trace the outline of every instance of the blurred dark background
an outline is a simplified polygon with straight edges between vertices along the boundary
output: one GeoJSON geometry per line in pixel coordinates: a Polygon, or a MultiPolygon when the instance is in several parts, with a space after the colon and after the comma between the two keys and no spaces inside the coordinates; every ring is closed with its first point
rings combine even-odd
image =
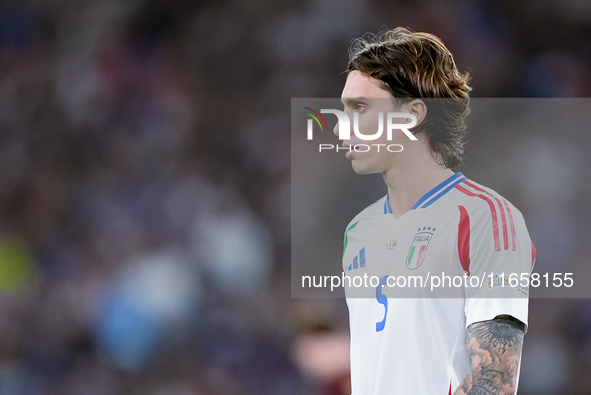
{"type": "MultiPolygon", "coordinates": [[[[347,392],[347,311],[343,300],[290,299],[290,97],[339,97],[344,81],[349,41],[365,33],[399,25],[439,35],[454,54],[460,70],[472,72],[475,97],[588,97],[591,92],[591,1],[446,1],[325,0],[317,1],[62,0],[0,1],[0,395],[44,394],[265,395],[335,395],[347,392]]],[[[580,124],[576,133],[534,135],[535,130],[516,139],[525,155],[511,158],[520,177],[502,178],[489,169],[479,169],[485,179],[474,178],[504,194],[523,211],[538,251],[541,268],[574,261],[584,266],[590,255],[588,224],[591,220],[588,145],[591,139],[580,124]]],[[[533,300],[519,394],[591,394],[591,303],[586,300],[533,300]]],[[[491,139],[472,135],[467,149],[474,157],[490,148],[491,139]]]]}

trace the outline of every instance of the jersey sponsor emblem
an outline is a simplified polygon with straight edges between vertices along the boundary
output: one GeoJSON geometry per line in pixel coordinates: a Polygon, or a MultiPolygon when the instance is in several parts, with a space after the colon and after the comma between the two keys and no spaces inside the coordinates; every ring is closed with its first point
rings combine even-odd
{"type": "Polygon", "coordinates": [[[386,248],[388,249],[386,250],[391,250],[395,248],[397,245],[397,240],[390,240],[387,244],[386,248]]]}
{"type": "Polygon", "coordinates": [[[429,228],[424,227],[423,229],[419,228],[417,234],[415,234],[413,241],[409,249],[406,262],[407,266],[410,270],[416,269],[423,263],[429,243],[433,235],[434,228],[429,227],[429,228]]]}
{"type": "Polygon", "coordinates": [[[493,288],[499,286],[509,288],[515,288],[524,295],[528,295],[529,288],[527,278],[520,282],[516,275],[512,280],[511,275],[504,275],[504,277],[500,275],[496,275],[492,276],[492,272],[488,277],[488,287],[493,288]]]}

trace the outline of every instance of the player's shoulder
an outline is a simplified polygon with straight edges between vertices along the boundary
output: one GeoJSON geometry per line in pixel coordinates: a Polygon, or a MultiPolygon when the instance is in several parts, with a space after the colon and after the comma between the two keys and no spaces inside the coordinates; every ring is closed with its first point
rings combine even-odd
{"type": "Polygon", "coordinates": [[[462,206],[470,213],[488,213],[497,210],[509,210],[516,214],[521,215],[521,213],[509,200],[492,188],[485,186],[473,180],[466,178],[455,186],[449,197],[449,201],[455,205],[462,206]]]}
{"type": "MultiPolygon", "coordinates": [[[[509,253],[518,252],[524,254],[525,261],[529,261],[529,250],[535,260],[535,251],[522,213],[508,200],[493,189],[482,185],[470,179],[466,179],[454,187],[453,202],[459,209],[460,218],[458,228],[459,235],[473,235],[469,237],[475,241],[474,245],[494,247],[494,251],[505,251],[509,253]]],[[[493,251],[489,247],[485,247],[485,251],[493,251]]]]}
{"type": "Polygon", "coordinates": [[[347,226],[347,229],[349,229],[357,224],[364,219],[365,219],[379,215],[387,214],[389,209],[389,205],[387,202],[388,195],[386,195],[381,198],[375,202],[371,204],[365,208],[360,212],[351,220],[347,226]]]}
{"type": "Polygon", "coordinates": [[[493,233],[495,236],[495,240],[502,235],[505,239],[505,235],[511,239],[520,233],[527,234],[527,228],[524,217],[520,210],[516,207],[506,198],[493,189],[478,183],[470,179],[465,179],[454,187],[453,193],[450,194],[448,202],[459,208],[459,214],[464,221],[469,221],[471,229],[475,231],[482,231],[486,233],[493,233]]]}

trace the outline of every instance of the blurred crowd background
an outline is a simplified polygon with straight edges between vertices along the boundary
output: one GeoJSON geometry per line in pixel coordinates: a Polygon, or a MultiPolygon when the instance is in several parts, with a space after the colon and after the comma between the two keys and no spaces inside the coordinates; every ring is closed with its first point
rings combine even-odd
{"type": "MultiPolygon", "coordinates": [[[[96,394],[199,395],[335,395],[347,393],[347,310],[343,300],[290,299],[290,97],[339,97],[344,81],[349,41],[365,33],[400,25],[439,35],[452,51],[461,70],[471,71],[475,97],[585,97],[591,95],[591,3],[582,1],[496,1],[320,0],[314,1],[214,0],[1,0],[0,5],[0,395],[92,395],[96,394]]],[[[518,136],[502,130],[495,136],[469,136],[467,167],[459,170],[500,192],[516,204],[524,214],[538,250],[538,271],[590,266],[589,224],[591,219],[588,144],[591,140],[584,124],[557,125],[558,130],[546,130],[540,120],[540,131],[528,130],[518,136]],[[518,143],[520,155],[503,155],[515,169],[510,178],[494,172],[495,157],[504,153],[502,144],[493,153],[490,144],[504,139],[518,143]],[[490,168],[477,167],[479,155],[490,168]]],[[[584,300],[531,300],[530,330],[525,343],[520,394],[591,394],[591,302],[584,300]]]]}

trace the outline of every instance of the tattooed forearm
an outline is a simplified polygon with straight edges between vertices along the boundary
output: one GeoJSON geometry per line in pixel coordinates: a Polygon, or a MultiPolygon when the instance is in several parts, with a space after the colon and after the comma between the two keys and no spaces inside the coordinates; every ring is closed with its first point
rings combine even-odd
{"type": "Polygon", "coordinates": [[[456,395],[514,395],[517,382],[517,370],[519,365],[523,341],[524,329],[524,324],[510,316],[498,316],[493,320],[475,323],[468,328],[468,349],[470,353],[472,365],[472,371],[456,391],[456,395]]]}
{"type": "Polygon", "coordinates": [[[504,375],[503,372],[494,369],[490,367],[482,367],[481,374],[480,378],[476,382],[468,392],[467,395],[488,395],[492,394],[496,395],[501,393],[502,389],[501,383],[504,375]]]}

